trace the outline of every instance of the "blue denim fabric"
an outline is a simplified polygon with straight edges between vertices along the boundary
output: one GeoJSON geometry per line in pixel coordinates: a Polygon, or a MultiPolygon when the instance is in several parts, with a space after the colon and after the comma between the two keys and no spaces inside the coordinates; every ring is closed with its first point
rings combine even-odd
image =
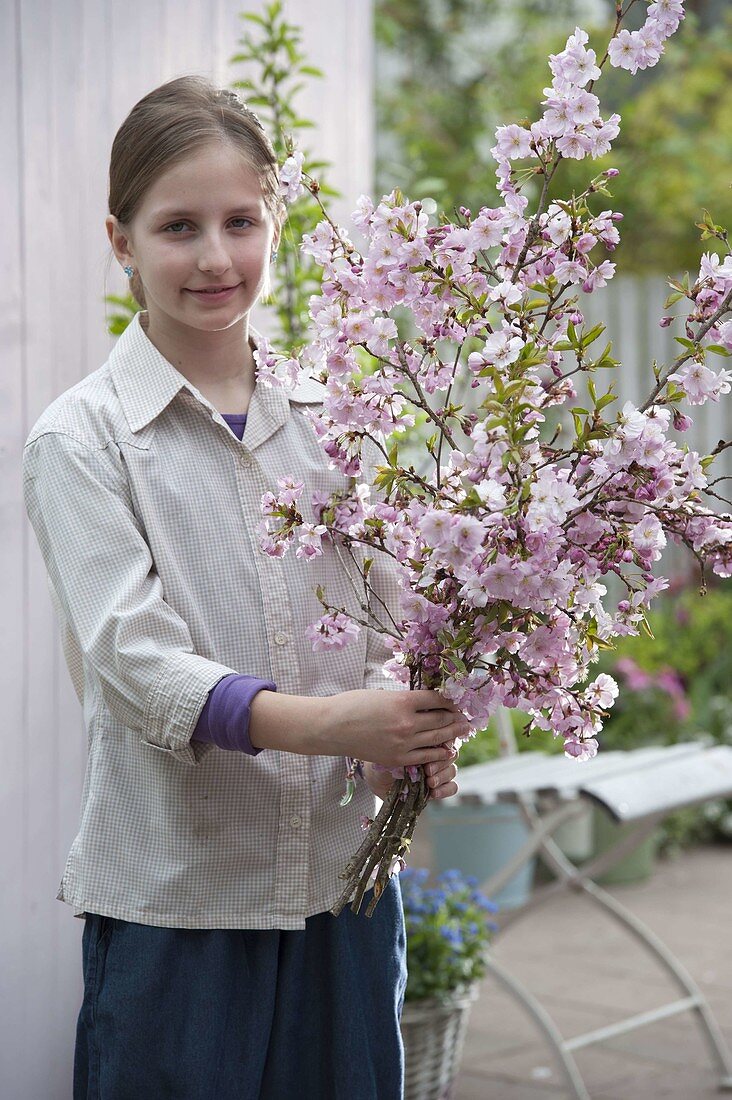
{"type": "Polygon", "coordinates": [[[398,876],[392,877],[371,919],[346,909],[336,918],[325,912],[307,919],[305,931],[177,929],[148,926],[99,915],[87,915],[83,936],[84,999],[78,1019],[74,1071],[74,1100],[403,1100],[403,1050],[398,1026],[406,982],[406,941],[398,876]]]}

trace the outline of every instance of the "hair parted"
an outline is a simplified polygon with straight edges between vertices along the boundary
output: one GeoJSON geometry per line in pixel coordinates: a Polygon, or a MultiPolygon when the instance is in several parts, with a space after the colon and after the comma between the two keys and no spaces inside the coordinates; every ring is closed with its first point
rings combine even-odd
{"type": "MultiPolygon", "coordinates": [[[[166,82],[143,97],[132,109],[118,130],[112,145],[109,175],[109,212],[123,225],[130,223],[149,188],[161,174],[191,153],[199,150],[214,141],[225,141],[238,148],[259,177],[265,203],[277,227],[285,220],[286,208],[279,190],[279,166],[273,146],[260,121],[233,90],[216,86],[204,77],[189,75],[166,82]]],[[[139,275],[136,271],[130,280],[130,289],[137,302],[145,308],[144,293],[139,275]]]]}

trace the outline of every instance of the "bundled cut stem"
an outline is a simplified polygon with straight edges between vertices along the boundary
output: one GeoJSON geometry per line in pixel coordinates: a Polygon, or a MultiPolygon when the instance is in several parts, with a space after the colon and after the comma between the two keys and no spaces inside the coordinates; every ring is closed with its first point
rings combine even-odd
{"type": "Polygon", "coordinates": [[[354,913],[358,913],[373,872],[377,868],[373,897],[366,910],[366,916],[371,916],[382,894],[395,861],[402,858],[408,851],[417,820],[429,798],[429,791],[423,770],[420,766],[418,778],[414,781],[406,776],[394,782],[379,812],[371,825],[363,842],[340,876],[347,880],[347,885],[331,912],[336,917],[352,899],[351,908],[354,913]]]}

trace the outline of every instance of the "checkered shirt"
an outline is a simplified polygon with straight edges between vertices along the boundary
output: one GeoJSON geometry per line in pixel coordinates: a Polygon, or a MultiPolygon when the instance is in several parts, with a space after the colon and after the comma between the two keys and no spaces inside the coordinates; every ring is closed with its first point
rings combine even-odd
{"type": "MultiPolygon", "coordinates": [[[[341,870],[362,839],[361,817],[374,815],[376,800],[362,780],[350,805],[338,806],[344,787],[344,759],[267,750],[254,757],[190,740],[210,690],[222,677],[239,672],[274,680],[282,693],[322,697],[357,688],[400,689],[382,673],[389,652],[380,636],[368,628],[342,650],[314,653],[303,631],[323,613],[314,591],[321,584],[330,603],[357,610],[353,586],[333,549],[308,562],[291,551],[279,560],[260,551],[257,533],[262,493],[277,490],[277,478],[288,474],[306,483],[301,501],[307,510],[313,491],[330,492],[347,484],[343,475],[330,467],[305,412],[322,402],[322,386],[312,381],[293,389],[256,385],[241,442],[215,408],[148,340],[139,313],[118,341],[105,365],[59,396],[41,415],[27,438],[23,456],[24,502],[43,555],[68,667],[83,711],[88,747],[79,829],[66,862],[58,895],[80,918],[86,911],[151,925],[187,928],[302,929],[307,916],[330,909],[342,890],[341,870]]],[[[398,597],[394,574],[376,558],[369,580],[393,609],[398,597]]]]}

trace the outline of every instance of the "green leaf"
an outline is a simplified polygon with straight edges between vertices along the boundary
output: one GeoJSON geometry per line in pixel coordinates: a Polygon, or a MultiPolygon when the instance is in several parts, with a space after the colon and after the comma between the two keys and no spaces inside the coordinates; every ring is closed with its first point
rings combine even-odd
{"type": "Polygon", "coordinates": [[[665,300],[663,308],[668,309],[677,302],[685,297],[683,292],[678,291],[671,294],[665,300]]]}
{"type": "Polygon", "coordinates": [[[605,330],[605,325],[599,323],[582,336],[581,341],[581,345],[583,349],[591,345],[605,330]]]}
{"type": "Polygon", "coordinates": [[[356,789],[355,781],[349,778],[346,782],[346,791],[340,801],[339,806],[344,807],[350,803],[355,793],[356,789]]]}

